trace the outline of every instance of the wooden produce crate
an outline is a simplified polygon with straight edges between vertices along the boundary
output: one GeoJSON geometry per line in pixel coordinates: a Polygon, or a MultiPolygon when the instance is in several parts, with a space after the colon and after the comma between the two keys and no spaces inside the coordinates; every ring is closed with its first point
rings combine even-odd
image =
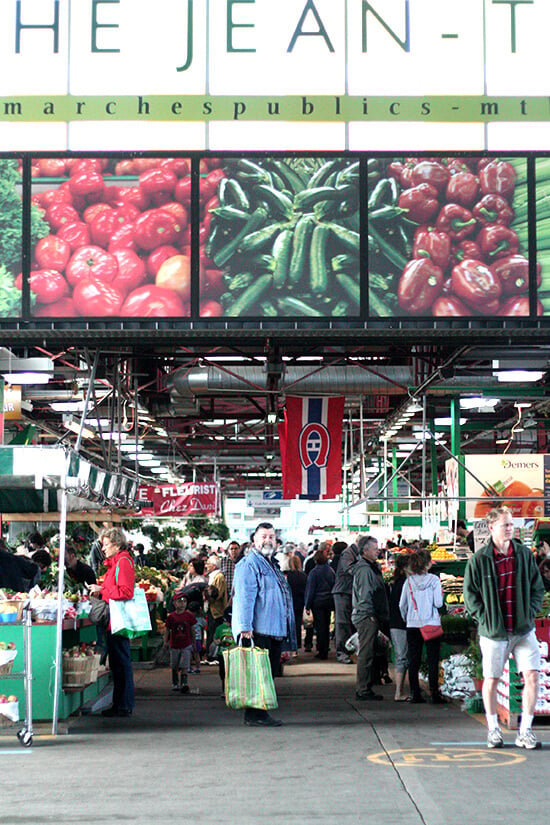
{"type": "Polygon", "coordinates": [[[91,683],[92,670],[94,657],[83,656],[81,657],[63,657],[62,672],[62,685],[63,689],[82,689],[91,683]]]}

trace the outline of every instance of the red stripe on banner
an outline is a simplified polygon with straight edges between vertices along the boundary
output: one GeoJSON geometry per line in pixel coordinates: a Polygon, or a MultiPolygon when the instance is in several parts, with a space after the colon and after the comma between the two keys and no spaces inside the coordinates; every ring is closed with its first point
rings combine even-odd
{"type": "Polygon", "coordinates": [[[286,397],[285,423],[279,427],[283,484],[283,498],[290,499],[301,496],[317,500],[333,499],[342,493],[341,462],[342,438],[342,426],[344,403],[344,397],[326,398],[286,397]]]}

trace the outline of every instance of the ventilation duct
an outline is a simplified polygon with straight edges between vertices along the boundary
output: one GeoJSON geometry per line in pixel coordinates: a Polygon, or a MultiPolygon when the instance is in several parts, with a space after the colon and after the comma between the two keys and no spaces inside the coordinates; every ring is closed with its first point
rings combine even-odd
{"type": "MultiPolygon", "coordinates": [[[[412,368],[404,366],[392,366],[378,367],[375,372],[355,366],[340,365],[321,368],[316,372],[310,367],[288,367],[284,373],[279,391],[291,395],[309,395],[320,396],[381,394],[390,395],[401,395],[414,383],[412,368]]],[[[172,373],[165,384],[172,395],[187,397],[198,395],[223,394],[252,394],[268,392],[267,375],[262,367],[231,367],[227,372],[214,366],[204,368],[188,369],[183,368],[172,373]]]]}

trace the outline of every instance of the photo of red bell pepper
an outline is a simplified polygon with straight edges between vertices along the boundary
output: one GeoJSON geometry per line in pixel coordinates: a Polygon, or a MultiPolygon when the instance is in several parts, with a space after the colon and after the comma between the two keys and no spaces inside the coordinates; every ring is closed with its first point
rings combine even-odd
{"type": "Polygon", "coordinates": [[[519,238],[516,232],[508,227],[500,224],[492,224],[484,227],[479,233],[476,239],[484,259],[489,260],[494,260],[516,254],[519,249],[519,238]]]}
{"type": "Polygon", "coordinates": [[[498,278],[487,265],[480,261],[472,259],[466,259],[454,267],[451,274],[451,281],[453,293],[466,303],[469,307],[481,312],[487,312],[487,307],[491,302],[499,299],[502,292],[502,284],[498,278]]]}
{"type": "Polygon", "coordinates": [[[428,224],[439,208],[438,193],[436,188],[430,184],[423,183],[403,191],[399,197],[398,204],[399,208],[405,210],[409,219],[415,223],[424,224],[428,224]]]}
{"type": "Polygon", "coordinates": [[[518,254],[514,254],[506,257],[500,258],[490,265],[491,272],[499,279],[502,284],[504,296],[516,295],[528,292],[529,288],[529,261],[523,256],[518,254]]]}
{"type": "Polygon", "coordinates": [[[480,186],[482,194],[496,194],[501,196],[508,200],[512,198],[515,189],[517,176],[515,168],[510,163],[500,160],[493,160],[480,170],[479,175],[480,186]]]}
{"type": "Polygon", "coordinates": [[[445,232],[453,241],[459,241],[473,234],[476,228],[476,220],[471,212],[460,204],[452,203],[444,205],[438,214],[435,224],[435,228],[439,231],[445,232]]]}
{"type": "Polygon", "coordinates": [[[429,309],[443,288],[443,271],[426,257],[410,261],[405,267],[399,281],[397,295],[399,305],[402,309],[414,314],[421,314],[429,309]]]}
{"type": "Polygon", "coordinates": [[[467,208],[471,208],[476,201],[480,192],[479,179],[469,171],[461,171],[450,175],[445,193],[446,201],[456,203],[467,208]]]}
{"type": "Polygon", "coordinates": [[[514,210],[502,196],[494,194],[487,194],[480,199],[474,206],[472,210],[472,214],[481,226],[485,226],[491,224],[509,225],[514,219],[514,210]]]}
{"type": "Polygon", "coordinates": [[[412,254],[414,258],[427,258],[444,271],[447,267],[451,250],[451,240],[448,234],[426,226],[421,226],[416,230],[413,240],[412,254]]]}
{"type": "Polygon", "coordinates": [[[432,308],[432,315],[435,317],[463,317],[469,315],[470,311],[462,301],[452,294],[444,295],[442,294],[435,299],[432,308]]]}
{"type": "Polygon", "coordinates": [[[450,260],[451,267],[467,258],[479,260],[483,259],[480,247],[476,241],[467,238],[452,245],[450,260]]]}
{"type": "Polygon", "coordinates": [[[414,165],[412,169],[412,179],[413,187],[425,183],[432,185],[439,193],[443,193],[448,185],[450,174],[448,168],[440,162],[431,160],[423,160],[414,165]]]}

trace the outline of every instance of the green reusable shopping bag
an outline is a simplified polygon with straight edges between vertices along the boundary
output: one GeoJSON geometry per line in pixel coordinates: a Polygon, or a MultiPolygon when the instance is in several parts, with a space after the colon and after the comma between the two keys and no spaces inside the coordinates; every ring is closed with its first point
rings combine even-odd
{"type": "Polygon", "coordinates": [[[136,587],[134,591],[134,598],[127,600],[109,600],[109,606],[111,626],[111,633],[132,639],[147,634],[152,628],[148,606],[143,588],[136,587]]]}
{"type": "Polygon", "coordinates": [[[237,646],[223,651],[226,672],[225,679],[225,695],[227,707],[234,709],[255,708],[267,710],[277,708],[277,700],[268,651],[254,646],[248,647],[237,646]]]}

